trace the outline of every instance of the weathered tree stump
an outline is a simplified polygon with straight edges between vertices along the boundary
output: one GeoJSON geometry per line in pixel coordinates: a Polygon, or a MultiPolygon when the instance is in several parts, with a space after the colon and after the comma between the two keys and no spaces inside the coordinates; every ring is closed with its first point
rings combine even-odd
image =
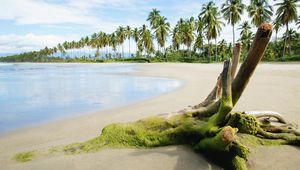
{"type": "Polygon", "coordinates": [[[235,45],[233,60],[228,60],[224,62],[223,70],[218,79],[216,85],[206,99],[201,103],[189,109],[177,113],[167,117],[154,117],[137,121],[137,122],[122,124],[111,124],[103,129],[101,136],[83,143],[72,144],[65,147],[63,151],[73,153],[94,151],[104,147],[152,147],[179,144],[189,144],[193,146],[195,150],[205,153],[212,154],[216,157],[221,157],[224,162],[222,166],[227,169],[247,169],[246,163],[249,150],[248,143],[255,144],[285,144],[300,145],[300,134],[292,124],[287,123],[283,116],[278,113],[270,111],[258,111],[232,112],[233,107],[235,106],[247,85],[264,53],[272,34],[272,24],[264,23],[259,27],[247,57],[243,63],[235,77],[241,50],[241,44],[235,45]],[[275,118],[279,123],[273,124],[270,118],[275,118]]]}

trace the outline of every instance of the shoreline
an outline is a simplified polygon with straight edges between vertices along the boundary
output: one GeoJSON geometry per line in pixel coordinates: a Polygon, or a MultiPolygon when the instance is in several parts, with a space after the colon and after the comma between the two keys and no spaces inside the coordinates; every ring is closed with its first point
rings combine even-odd
{"type": "MultiPolygon", "coordinates": [[[[122,167],[126,169],[142,167],[140,160],[144,160],[149,169],[161,168],[166,169],[174,169],[182,167],[196,169],[215,166],[210,164],[202,157],[183,146],[172,146],[147,150],[122,149],[123,156],[128,157],[122,159],[122,164],[113,165],[115,158],[121,158],[117,150],[107,150],[98,152],[94,154],[84,154],[37,160],[22,164],[14,162],[11,158],[15,153],[31,150],[48,148],[54,146],[67,144],[84,141],[95,137],[101,133],[101,129],[106,125],[115,122],[128,122],[155,115],[171,113],[199,103],[206,97],[215,84],[218,75],[222,69],[222,64],[206,64],[158,63],[152,64],[136,64],[137,69],[133,74],[145,76],[166,77],[186,82],[180,88],[155,97],[120,107],[84,115],[79,117],[53,122],[28,129],[22,129],[15,132],[4,135],[0,135],[0,164],[4,165],[3,169],[41,169],[45,164],[47,168],[58,169],[62,167],[69,169],[75,166],[85,168],[99,166],[103,168],[113,167],[110,169],[115,169],[122,167]],[[75,161],[86,160],[89,164],[78,165],[75,161]],[[157,163],[162,160],[166,162],[161,167],[157,167],[157,163]],[[139,153],[139,157],[130,155],[133,153],[139,153]],[[171,149],[173,156],[168,154],[171,149]],[[133,162],[139,165],[134,166],[133,162]],[[53,165],[54,161],[58,164],[53,165]],[[183,154],[185,159],[181,158],[183,154]],[[153,158],[153,161],[147,160],[153,158]]],[[[272,110],[280,112],[287,116],[288,120],[292,120],[300,125],[300,115],[296,114],[300,107],[295,99],[300,98],[300,65],[294,64],[282,64],[262,63],[259,66],[244,94],[235,109],[238,110],[272,110]],[[281,103],[288,100],[290,103],[281,103]]],[[[259,149],[251,159],[252,167],[261,168],[259,163],[265,160],[257,160],[255,155],[260,154],[259,149]]],[[[300,151],[296,149],[293,153],[299,155],[300,151]]],[[[296,160],[300,161],[295,155],[296,160]]]]}

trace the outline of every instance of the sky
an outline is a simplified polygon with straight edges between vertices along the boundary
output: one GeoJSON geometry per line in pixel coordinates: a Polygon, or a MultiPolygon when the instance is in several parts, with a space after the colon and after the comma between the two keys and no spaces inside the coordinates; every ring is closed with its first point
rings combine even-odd
{"type": "MultiPolygon", "coordinates": [[[[37,50],[46,46],[51,47],[55,46],[59,43],[66,41],[79,40],[82,36],[90,35],[95,32],[103,31],[109,33],[115,31],[118,26],[124,26],[129,25],[132,27],[140,27],[144,24],[149,24],[146,19],[150,11],[155,8],[161,11],[161,15],[165,16],[173,27],[180,18],[188,18],[192,16],[197,17],[201,10],[202,5],[210,0],[0,0],[0,53],[16,53],[37,50]]],[[[232,28],[225,20],[226,25],[222,30],[221,35],[218,40],[224,39],[230,42],[232,41],[232,28]]],[[[215,4],[220,7],[226,0],[214,0],[215,4]]],[[[242,17],[242,21],[250,20],[245,11],[242,17]]],[[[283,27],[278,34],[280,35],[286,30],[283,27]]],[[[249,0],[242,0],[246,5],[249,4],[249,0]]],[[[271,5],[275,4],[274,0],[268,0],[271,5]]],[[[295,24],[291,24],[291,28],[296,28],[295,24]]],[[[237,29],[236,34],[238,40],[239,32],[237,29]]],[[[128,47],[125,45],[125,51],[128,51],[128,47]]],[[[298,9],[298,16],[300,12],[300,9],[298,9]]],[[[131,50],[134,50],[134,44],[131,50]]],[[[255,32],[255,28],[252,30],[255,32]]]]}

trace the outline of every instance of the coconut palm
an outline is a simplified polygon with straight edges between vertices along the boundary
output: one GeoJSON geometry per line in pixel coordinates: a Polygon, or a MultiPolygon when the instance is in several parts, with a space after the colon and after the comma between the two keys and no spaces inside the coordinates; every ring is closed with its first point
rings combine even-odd
{"type": "Polygon", "coordinates": [[[248,34],[249,30],[250,32],[251,27],[248,21],[244,21],[241,25],[240,23],[240,27],[237,29],[241,30],[240,35],[241,36],[245,35],[243,34],[248,34]]]}
{"type": "Polygon", "coordinates": [[[181,35],[182,43],[186,46],[188,51],[189,51],[190,56],[191,58],[191,48],[192,42],[193,42],[195,38],[194,31],[195,30],[194,27],[194,19],[192,18],[188,19],[187,19],[179,26],[180,30],[179,30],[181,35]]]}
{"type": "MultiPolygon", "coordinates": [[[[215,39],[216,52],[215,56],[217,61],[217,38],[221,31],[222,27],[224,24],[219,16],[220,14],[218,11],[218,9],[212,1],[210,1],[206,6],[205,4],[202,8],[202,12],[200,14],[203,18],[206,30],[206,36],[209,42],[211,39],[215,39]]],[[[209,58],[210,56],[210,52],[209,53],[209,58]]],[[[212,50],[208,50],[210,51],[212,50]]]]}
{"type": "Polygon", "coordinates": [[[216,10],[214,10],[213,16],[215,16],[211,21],[207,28],[208,37],[212,38],[210,39],[215,39],[215,46],[216,50],[215,55],[215,59],[217,62],[217,37],[219,36],[222,29],[222,26],[226,25],[222,22],[220,17],[217,17],[221,14],[217,11],[217,7],[216,10]]]}
{"type": "Polygon", "coordinates": [[[139,49],[138,47],[138,43],[140,36],[140,32],[138,28],[134,28],[132,32],[132,37],[134,40],[136,44],[136,53],[139,49]]]}
{"type": "Polygon", "coordinates": [[[282,24],[279,20],[277,17],[273,23],[273,28],[275,31],[275,42],[277,42],[277,38],[278,32],[279,31],[281,26],[282,26],[282,24]]]}
{"type": "Polygon", "coordinates": [[[242,2],[242,0],[226,0],[226,1],[223,5],[222,3],[222,8],[221,12],[223,13],[224,19],[225,19],[232,25],[233,39],[233,44],[235,44],[235,29],[234,27],[236,23],[237,23],[241,20],[241,16],[243,13],[245,6],[242,2]]]}
{"type": "Polygon", "coordinates": [[[171,23],[167,22],[167,18],[166,18],[163,16],[159,17],[159,18],[157,22],[157,27],[155,31],[158,45],[163,48],[164,48],[164,52],[165,50],[165,43],[169,34],[170,28],[170,24],[171,23]]]}
{"type": "Polygon", "coordinates": [[[249,16],[251,19],[252,24],[253,24],[257,27],[261,25],[264,22],[269,22],[271,19],[272,14],[273,16],[273,8],[268,4],[267,0],[251,0],[250,4],[247,9],[249,16]]]}
{"type": "Polygon", "coordinates": [[[203,46],[203,32],[204,24],[201,18],[197,18],[199,19],[195,21],[195,27],[197,34],[197,35],[194,45],[194,51],[198,51],[197,50],[202,48],[203,46]]]}
{"type": "Polygon", "coordinates": [[[64,56],[66,52],[65,51],[64,47],[59,43],[57,46],[58,51],[64,56]]]}
{"type": "Polygon", "coordinates": [[[207,27],[211,20],[214,16],[212,16],[213,10],[216,10],[213,8],[216,8],[214,3],[211,0],[209,3],[205,4],[202,5],[202,9],[198,17],[201,18],[203,18],[203,21],[205,26],[206,32],[206,36],[208,43],[209,47],[208,54],[208,58],[210,59],[211,52],[211,48],[210,43],[211,37],[209,36],[208,35],[207,27]]]}
{"type": "Polygon", "coordinates": [[[147,25],[143,25],[140,31],[141,35],[141,42],[143,43],[144,49],[145,49],[148,56],[150,56],[151,53],[154,52],[154,48],[153,39],[151,32],[146,26],[147,25]]]}
{"type": "Polygon", "coordinates": [[[129,46],[129,58],[131,55],[130,41],[132,36],[132,34],[133,33],[130,26],[126,26],[126,36],[128,40],[129,46]]]}
{"type": "Polygon", "coordinates": [[[291,54],[291,50],[292,40],[296,39],[297,37],[297,32],[295,30],[291,29],[288,30],[288,31],[284,33],[282,38],[286,40],[287,40],[287,44],[289,48],[289,55],[291,54]]]}
{"type": "Polygon", "coordinates": [[[110,37],[109,40],[110,40],[109,43],[112,48],[112,50],[114,51],[114,55],[116,58],[116,53],[118,42],[119,42],[118,39],[116,35],[116,33],[112,33],[112,34],[108,36],[110,37]]]}
{"type": "Polygon", "coordinates": [[[179,50],[180,45],[181,41],[181,37],[179,31],[179,29],[176,25],[173,29],[172,34],[172,44],[175,50],[179,50]]]}
{"type": "Polygon", "coordinates": [[[225,40],[223,38],[219,43],[219,51],[221,58],[221,60],[224,60],[225,59],[227,55],[226,52],[227,48],[227,44],[225,40]]]}
{"type": "Polygon", "coordinates": [[[253,38],[254,40],[254,35],[251,31],[247,31],[249,32],[243,34],[239,40],[242,42],[243,46],[246,51],[249,51],[253,38]]]}
{"type": "Polygon", "coordinates": [[[118,40],[118,42],[122,47],[122,56],[124,59],[124,42],[126,38],[126,32],[124,27],[120,26],[116,31],[116,35],[118,40]]]}
{"type": "MultiPolygon", "coordinates": [[[[297,22],[297,7],[299,7],[299,4],[297,4],[298,0],[283,0],[282,2],[274,4],[276,5],[274,6],[278,6],[278,8],[276,12],[277,18],[283,25],[286,25],[286,35],[289,29],[289,23],[293,21],[297,22]]],[[[285,55],[285,52],[287,40],[285,37],[284,41],[285,39],[284,43],[283,56],[285,55]]]]}
{"type": "Polygon", "coordinates": [[[158,25],[158,23],[160,16],[160,11],[156,9],[152,9],[152,10],[149,14],[147,20],[148,21],[150,22],[151,29],[156,29],[158,25]]]}

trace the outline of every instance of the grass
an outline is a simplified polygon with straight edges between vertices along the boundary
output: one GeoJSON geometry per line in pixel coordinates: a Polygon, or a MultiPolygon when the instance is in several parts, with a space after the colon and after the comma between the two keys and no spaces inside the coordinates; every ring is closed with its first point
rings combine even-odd
{"type": "Polygon", "coordinates": [[[36,156],[36,152],[34,151],[30,151],[26,152],[22,152],[17,154],[12,158],[18,162],[26,162],[30,161],[36,156]]]}

